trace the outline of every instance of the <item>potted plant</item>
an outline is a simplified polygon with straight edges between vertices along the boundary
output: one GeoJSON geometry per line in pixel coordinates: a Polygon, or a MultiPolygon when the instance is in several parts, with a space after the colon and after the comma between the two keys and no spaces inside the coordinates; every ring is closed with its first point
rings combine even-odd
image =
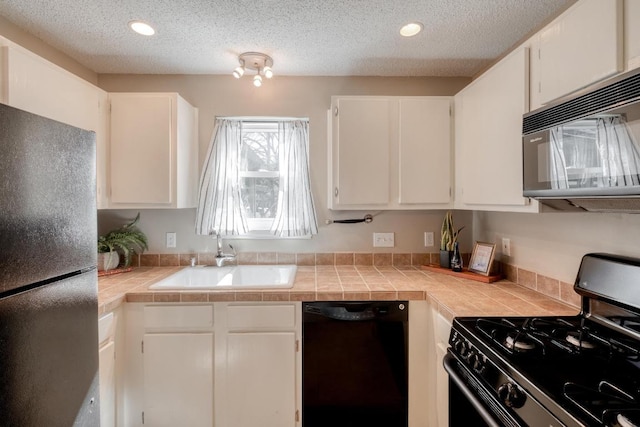
{"type": "Polygon", "coordinates": [[[453,220],[451,211],[448,211],[445,216],[441,227],[440,262],[440,267],[445,268],[450,268],[450,262],[452,253],[460,232],[464,227],[464,226],[456,230],[453,224],[453,220]]]}
{"type": "Polygon", "coordinates": [[[110,231],[104,235],[98,237],[97,245],[98,255],[98,270],[108,270],[116,268],[121,264],[125,268],[131,264],[131,255],[137,253],[143,253],[148,247],[147,237],[137,226],[140,216],[139,212],[135,219],[119,228],[110,231]],[[124,257],[123,262],[120,264],[120,253],[124,257]]]}

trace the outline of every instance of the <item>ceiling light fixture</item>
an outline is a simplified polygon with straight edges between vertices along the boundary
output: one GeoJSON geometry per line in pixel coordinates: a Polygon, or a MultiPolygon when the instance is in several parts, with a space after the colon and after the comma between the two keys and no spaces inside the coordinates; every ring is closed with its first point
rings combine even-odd
{"type": "Polygon", "coordinates": [[[265,54],[257,52],[248,52],[240,54],[238,58],[240,65],[232,73],[234,77],[238,79],[242,77],[247,69],[256,72],[253,78],[253,82],[254,86],[259,87],[263,84],[263,76],[268,79],[273,78],[273,72],[272,68],[273,64],[273,59],[269,56],[265,54]]]}
{"type": "Polygon", "coordinates": [[[421,32],[423,28],[423,24],[419,22],[412,22],[403,26],[400,30],[400,34],[405,37],[411,37],[416,35],[421,32]]]}
{"type": "Polygon", "coordinates": [[[130,21],[128,24],[131,29],[135,32],[142,35],[149,36],[156,34],[154,28],[150,25],[142,21],[134,20],[135,21],[130,21]]]}

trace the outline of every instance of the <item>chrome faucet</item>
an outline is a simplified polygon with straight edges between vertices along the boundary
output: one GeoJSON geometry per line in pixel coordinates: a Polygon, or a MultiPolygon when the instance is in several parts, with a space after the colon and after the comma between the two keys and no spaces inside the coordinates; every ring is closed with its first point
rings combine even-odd
{"type": "Polygon", "coordinates": [[[217,245],[217,250],[215,258],[216,266],[221,267],[230,262],[235,261],[237,256],[236,252],[234,248],[231,244],[227,244],[232,251],[231,255],[227,253],[227,254],[223,253],[223,240],[219,233],[216,233],[217,245]]]}

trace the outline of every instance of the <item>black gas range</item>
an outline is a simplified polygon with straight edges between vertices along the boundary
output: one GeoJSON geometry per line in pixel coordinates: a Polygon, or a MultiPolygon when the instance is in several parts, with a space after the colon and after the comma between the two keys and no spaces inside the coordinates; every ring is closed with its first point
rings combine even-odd
{"type": "Polygon", "coordinates": [[[467,317],[454,319],[449,342],[450,346],[444,360],[445,368],[449,374],[450,426],[486,425],[495,426],[640,426],[640,259],[604,254],[588,254],[583,257],[574,288],[582,296],[582,310],[577,316],[547,317],[467,317]]]}

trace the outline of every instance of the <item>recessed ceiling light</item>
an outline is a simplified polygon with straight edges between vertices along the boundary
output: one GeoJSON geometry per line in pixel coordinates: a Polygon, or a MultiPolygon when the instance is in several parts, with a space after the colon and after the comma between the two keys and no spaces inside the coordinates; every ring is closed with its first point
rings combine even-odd
{"type": "Polygon", "coordinates": [[[128,25],[134,31],[139,34],[147,36],[155,35],[155,31],[153,27],[152,27],[148,24],[142,21],[130,21],[128,25]]]}
{"type": "Polygon", "coordinates": [[[400,34],[405,37],[409,37],[414,36],[421,32],[423,28],[423,24],[418,22],[414,22],[404,25],[400,30],[400,34]]]}

